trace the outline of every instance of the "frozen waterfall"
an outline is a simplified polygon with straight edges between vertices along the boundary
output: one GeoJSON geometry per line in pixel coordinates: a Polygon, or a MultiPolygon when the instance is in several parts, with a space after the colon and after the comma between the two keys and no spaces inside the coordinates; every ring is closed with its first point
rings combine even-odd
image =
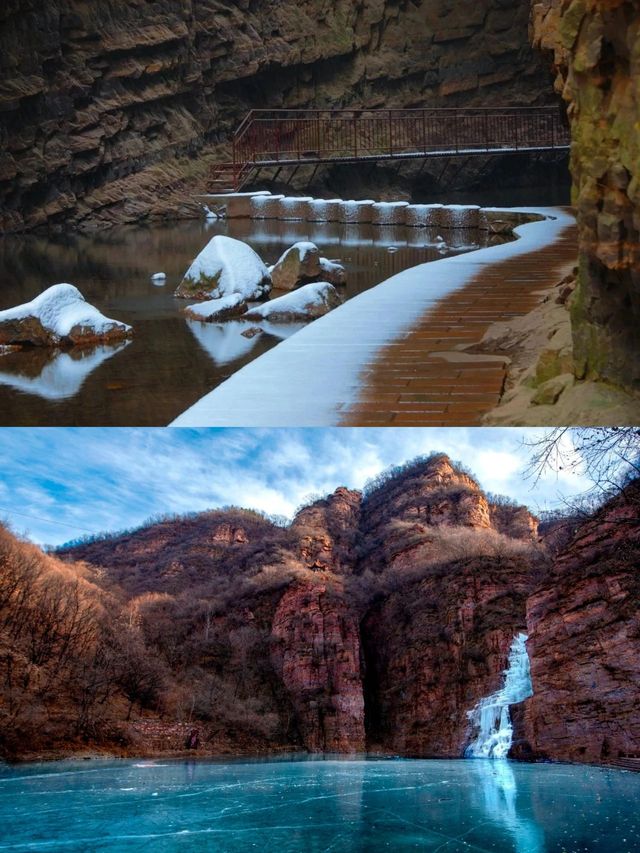
{"type": "Polygon", "coordinates": [[[480,701],[468,714],[475,738],[465,750],[465,758],[506,758],[511,747],[513,732],[509,711],[509,705],[519,703],[533,694],[530,672],[530,664],[526,646],[527,635],[519,632],[513,640],[510,650],[507,668],[504,672],[504,683],[501,689],[480,701]]]}

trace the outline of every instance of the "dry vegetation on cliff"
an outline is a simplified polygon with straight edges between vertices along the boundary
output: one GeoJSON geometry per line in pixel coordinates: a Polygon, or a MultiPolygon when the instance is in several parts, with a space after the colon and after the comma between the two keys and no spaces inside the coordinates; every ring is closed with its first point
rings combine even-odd
{"type": "MultiPolygon", "coordinates": [[[[100,748],[146,754],[182,750],[191,727],[198,728],[201,752],[256,752],[281,748],[354,751],[368,747],[411,754],[459,756],[468,736],[467,710],[498,686],[514,633],[528,627],[544,659],[548,631],[572,594],[597,573],[599,588],[628,571],[636,550],[622,551],[599,515],[556,557],[559,536],[552,534],[548,550],[529,511],[507,500],[484,495],[472,477],[438,454],[388,472],[361,493],[341,489],[300,509],[291,525],[236,508],[162,520],[122,534],[71,544],[50,556],[0,530],[0,623],[1,665],[0,746],[6,756],[100,748]]],[[[636,588],[625,585],[624,605],[618,606],[614,586],[608,587],[608,608],[622,619],[636,588]]],[[[624,666],[630,673],[639,661],[633,649],[624,666]]],[[[544,739],[526,732],[534,753],[544,739]]],[[[566,664],[565,676],[583,679],[566,664]]],[[[540,685],[555,670],[540,672],[540,685]]],[[[555,754],[548,737],[543,751],[555,754]]]]}

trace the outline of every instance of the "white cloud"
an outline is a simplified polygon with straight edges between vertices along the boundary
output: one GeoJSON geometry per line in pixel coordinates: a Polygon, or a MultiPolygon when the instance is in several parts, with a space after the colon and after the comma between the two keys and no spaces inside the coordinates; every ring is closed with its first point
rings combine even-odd
{"type": "Polygon", "coordinates": [[[98,532],[135,526],[150,516],[165,513],[181,513],[234,504],[289,516],[310,493],[326,494],[341,485],[357,488],[388,467],[434,451],[444,452],[468,466],[487,491],[504,493],[536,509],[556,504],[564,497],[583,490],[587,484],[580,472],[545,476],[536,484],[522,476],[529,452],[522,442],[540,436],[541,430],[492,429],[346,429],[201,430],[113,429],[7,429],[0,431],[0,458],[4,459],[0,485],[0,517],[8,515],[36,541],[57,544],[89,530],[98,532]]]}

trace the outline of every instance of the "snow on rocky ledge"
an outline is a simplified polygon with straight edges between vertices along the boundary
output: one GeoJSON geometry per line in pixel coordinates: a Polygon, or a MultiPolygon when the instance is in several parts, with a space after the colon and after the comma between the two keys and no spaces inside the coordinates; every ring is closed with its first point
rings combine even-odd
{"type": "Polygon", "coordinates": [[[200,253],[190,267],[174,295],[184,298],[209,300],[227,296],[232,293],[240,294],[246,300],[254,300],[264,298],[270,291],[272,286],[269,270],[254,250],[247,243],[222,235],[216,235],[200,253]]]}
{"type": "Polygon", "coordinates": [[[325,315],[334,308],[341,304],[341,300],[335,288],[329,282],[316,282],[301,287],[283,296],[251,308],[242,319],[259,320],[269,320],[273,322],[289,322],[310,321],[325,315]]]}
{"type": "Polygon", "coordinates": [[[86,302],[79,290],[71,284],[63,283],[50,287],[30,302],[0,312],[0,345],[23,344],[42,346],[89,344],[126,339],[131,336],[133,331],[129,325],[105,317],[93,306],[86,302]]]}

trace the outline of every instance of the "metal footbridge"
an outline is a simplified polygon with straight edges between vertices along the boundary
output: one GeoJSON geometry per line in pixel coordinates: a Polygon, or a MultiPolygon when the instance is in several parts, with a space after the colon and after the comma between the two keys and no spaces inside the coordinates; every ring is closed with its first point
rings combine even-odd
{"type": "Polygon", "coordinates": [[[439,158],[564,150],[570,146],[569,126],[562,107],[515,107],[333,110],[253,110],[243,120],[232,138],[232,160],[213,166],[209,186],[212,192],[237,192],[257,177],[262,169],[300,168],[305,165],[342,164],[439,158]]]}

